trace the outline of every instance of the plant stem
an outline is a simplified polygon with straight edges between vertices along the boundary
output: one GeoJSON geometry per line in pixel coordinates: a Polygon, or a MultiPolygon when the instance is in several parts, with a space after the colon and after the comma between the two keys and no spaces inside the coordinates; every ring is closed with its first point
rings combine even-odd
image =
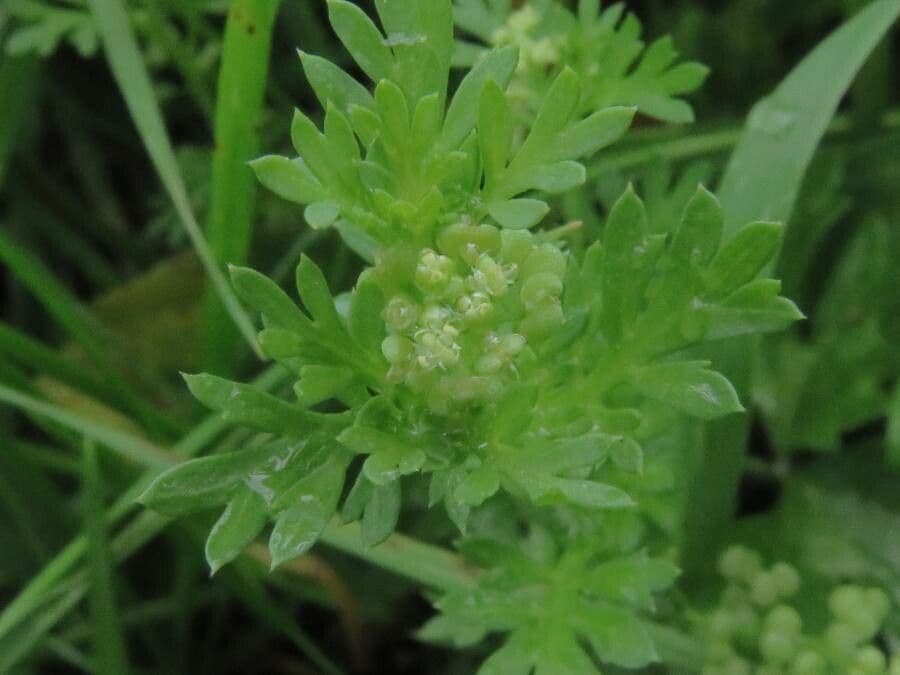
{"type": "Polygon", "coordinates": [[[322,542],[332,547],[363,559],[382,568],[418,582],[427,587],[447,591],[470,588],[476,580],[477,570],[466,565],[458,556],[441,548],[420,542],[400,534],[395,534],[379,546],[368,548],[362,544],[359,522],[344,525],[334,522],[326,529],[321,538],[322,542]]]}
{"type": "MultiPolygon", "coordinates": [[[[226,25],[215,115],[215,146],[212,169],[212,196],[206,231],[212,254],[220,265],[245,263],[250,245],[255,202],[256,180],[247,163],[259,153],[258,131],[262,113],[275,15],[279,4],[279,0],[235,0],[231,4],[226,25]]],[[[205,317],[205,365],[208,370],[222,374],[233,372],[236,331],[223,304],[211,289],[206,298],[205,317]]]]}

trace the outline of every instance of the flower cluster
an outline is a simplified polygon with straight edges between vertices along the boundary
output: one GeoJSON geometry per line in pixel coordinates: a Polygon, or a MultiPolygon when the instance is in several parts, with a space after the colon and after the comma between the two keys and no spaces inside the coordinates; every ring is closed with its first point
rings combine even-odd
{"type": "Polygon", "coordinates": [[[412,273],[392,284],[388,281],[388,301],[383,313],[387,331],[381,350],[390,365],[387,378],[391,384],[404,384],[425,397],[433,412],[447,412],[450,407],[496,399],[504,389],[504,384],[517,378],[517,361],[527,357],[528,349],[564,322],[560,299],[566,267],[565,254],[553,244],[541,243],[529,231],[501,230],[493,226],[461,223],[446,228],[438,234],[435,248],[424,248],[411,256],[395,249],[380,256],[375,268],[376,277],[394,279],[396,261],[402,257],[411,258],[412,273]]]}
{"type": "Polygon", "coordinates": [[[541,24],[541,16],[533,6],[527,4],[509,15],[504,25],[494,30],[490,41],[496,46],[514,45],[519,49],[520,57],[517,71],[521,74],[555,65],[560,61],[562,55],[560,49],[564,42],[563,36],[559,34],[550,36],[535,36],[535,29],[541,24]]]}
{"type": "Polygon", "coordinates": [[[703,630],[708,640],[704,675],[825,675],[829,674],[882,675],[900,671],[900,659],[895,657],[890,665],[884,653],[874,642],[891,607],[887,596],[879,589],[847,585],[835,588],[828,597],[829,622],[823,631],[814,634],[808,631],[800,614],[792,603],[800,587],[800,576],[795,568],[785,563],[777,563],[766,570],[759,554],[744,547],[736,546],[726,551],[720,559],[719,569],[729,583],[718,606],[705,620],[703,630]]]}

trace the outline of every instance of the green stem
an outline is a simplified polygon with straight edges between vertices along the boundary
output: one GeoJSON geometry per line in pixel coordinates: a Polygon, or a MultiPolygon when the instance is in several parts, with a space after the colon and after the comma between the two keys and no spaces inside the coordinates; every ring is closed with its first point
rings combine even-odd
{"type": "Polygon", "coordinates": [[[427,587],[447,591],[469,588],[475,583],[477,571],[464,563],[459,557],[444,549],[420,542],[396,533],[379,546],[368,548],[362,544],[359,523],[341,525],[335,522],[326,529],[321,538],[322,542],[334,548],[363,559],[382,568],[418,582],[427,587]]]}
{"type": "MultiPolygon", "coordinates": [[[[226,25],[215,117],[215,146],[212,169],[212,196],[206,231],[211,251],[218,264],[245,264],[250,246],[257,180],[246,163],[259,154],[258,130],[262,113],[275,16],[279,4],[278,0],[234,0],[231,5],[226,25]]],[[[207,295],[204,321],[207,369],[219,373],[233,372],[235,339],[237,335],[226,310],[214,292],[207,295]]]]}
{"type": "Polygon", "coordinates": [[[195,217],[179,167],[150,78],[138,47],[123,0],[87,0],[95,20],[111,70],[151,160],[200,259],[211,282],[231,318],[255,353],[261,357],[254,327],[234,293],[207,242],[195,217]]]}

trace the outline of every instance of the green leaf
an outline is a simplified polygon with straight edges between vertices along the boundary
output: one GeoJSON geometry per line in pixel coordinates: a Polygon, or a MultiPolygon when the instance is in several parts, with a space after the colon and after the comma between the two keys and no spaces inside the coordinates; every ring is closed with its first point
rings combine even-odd
{"type": "Polygon", "coordinates": [[[622,471],[639,474],[643,472],[643,465],[644,455],[643,450],[639,443],[632,438],[624,437],[612,445],[611,458],[616,467],[622,471]]]}
{"type": "Polygon", "coordinates": [[[672,257],[684,265],[694,267],[707,265],[714,257],[719,248],[724,224],[724,218],[721,207],[716,197],[701,185],[688,203],[670,248],[672,257]]]}
{"type": "Polygon", "coordinates": [[[641,553],[604,562],[592,568],[584,587],[587,592],[598,595],[610,601],[624,603],[641,609],[650,610],[654,608],[653,595],[672,586],[679,574],[678,568],[667,560],[656,558],[648,558],[645,553],[641,553]]]}
{"type": "Polygon", "coordinates": [[[500,487],[500,474],[491,466],[483,465],[468,474],[456,488],[454,494],[459,501],[468,506],[475,507],[480,505],[498,491],[500,487]]]}
{"type": "Polygon", "coordinates": [[[364,546],[371,547],[381,543],[389,537],[395,530],[399,517],[402,501],[402,497],[400,481],[393,481],[384,485],[376,485],[372,490],[371,497],[366,505],[361,524],[361,538],[364,546]]]}
{"type": "Polygon", "coordinates": [[[338,441],[358,454],[370,454],[363,466],[363,471],[368,479],[376,485],[383,485],[395,480],[402,475],[406,475],[417,472],[424,464],[426,456],[422,450],[409,446],[408,442],[393,435],[372,427],[362,426],[355,426],[345,429],[338,437],[338,441]]]}
{"type": "Polygon", "coordinates": [[[368,109],[374,109],[374,100],[368,90],[343,70],[326,59],[300,51],[299,55],[306,76],[322,107],[326,108],[329,102],[333,104],[348,115],[352,106],[358,106],[368,109]]]}
{"type": "Polygon", "coordinates": [[[208,374],[189,375],[185,374],[184,378],[192,394],[207,407],[221,412],[223,419],[238,424],[244,424],[269,432],[291,435],[300,433],[310,427],[309,416],[301,409],[289,403],[249,385],[234,382],[208,374]]]}
{"type": "Polygon", "coordinates": [[[535,472],[516,472],[514,477],[524,488],[532,500],[540,505],[546,505],[565,502],[593,509],[619,509],[634,507],[634,502],[628,494],[614,486],[588,480],[568,479],[535,472]]]}
{"type": "Polygon", "coordinates": [[[550,148],[551,153],[549,158],[563,160],[590,156],[620,139],[630,127],[637,109],[630,107],[609,107],[596,112],[565,130],[550,148]]]}
{"type": "Polygon", "coordinates": [[[513,129],[512,118],[504,91],[492,80],[487,80],[479,103],[478,136],[482,154],[485,178],[485,189],[489,194],[506,165],[512,143],[513,129]]]}
{"type": "Polygon", "coordinates": [[[756,222],[746,225],[737,232],[734,237],[723,246],[711,263],[706,273],[707,290],[718,297],[732,292],[755,278],[769,262],[773,260],[782,241],[783,226],[777,223],[756,222]]]}
{"type": "Polygon", "coordinates": [[[761,333],[781,331],[797,321],[805,318],[803,314],[792,301],[779,296],[781,288],[780,282],[770,279],[758,279],[747,284],[730,295],[720,304],[712,305],[703,309],[704,323],[704,339],[714,340],[753,333],[761,333]]]}
{"type": "Polygon", "coordinates": [[[515,70],[518,59],[517,49],[513,47],[506,47],[488,53],[464,78],[455,92],[447,111],[442,134],[442,148],[453,149],[459,147],[475,126],[479,109],[478,104],[487,81],[497,82],[501,90],[505,90],[515,70]]]}
{"type": "Polygon", "coordinates": [[[319,267],[304,253],[296,270],[296,283],[300,297],[309,313],[317,323],[335,332],[343,332],[343,324],[337,313],[332,296],[324,276],[319,267]]]}
{"type": "Polygon", "coordinates": [[[318,365],[314,364],[301,367],[300,379],[295,385],[294,390],[301,405],[308,407],[313,406],[336,397],[354,382],[355,376],[354,372],[348,368],[318,365]]]}
{"type": "Polygon", "coordinates": [[[385,325],[381,315],[385,305],[384,296],[379,286],[375,283],[364,279],[359,282],[351,295],[348,329],[352,338],[363,347],[378,354],[385,334],[385,325]]]}
{"type": "Polygon", "coordinates": [[[480,667],[476,675],[529,675],[533,665],[532,650],[527,637],[514,633],[504,644],[501,648],[494,652],[480,667]]]}
{"type": "Polygon", "coordinates": [[[363,515],[365,508],[372,496],[375,486],[368,480],[363,472],[359,472],[356,479],[341,508],[341,519],[344,524],[350,523],[359,520],[363,515]]]}
{"type": "MultiPolygon", "coordinates": [[[[523,156],[537,156],[548,150],[558,134],[564,130],[576,113],[581,93],[580,79],[576,72],[569,67],[565,67],[552,84],[532,125],[531,130],[522,147],[521,152],[523,156]]],[[[569,159],[556,154],[559,159],[569,159]]]]}
{"type": "Polygon", "coordinates": [[[293,486],[276,500],[275,507],[287,509],[279,514],[269,540],[269,548],[272,560],[272,569],[308,551],[316,542],[335,512],[344,485],[346,465],[342,460],[333,457],[293,486]]]}
{"type": "Polygon", "coordinates": [[[549,206],[543,201],[532,199],[512,199],[491,205],[489,209],[490,215],[503,227],[511,229],[528,229],[538,224],[549,211],[549,206]]]}
{"type": "Polygon", "coordinates": [[[253,471],[269,458],[270,448],[264,447],[251,450],[217,455],[191,460],[166,471],[153,481],[139,498],[139,502],[167,516],[178,516],[224,504],[230,500],[235,492],[253,471]]]}
{"type": "Polygon", "coordinates": [[[260,533],[268,520],[268,511],[266,502],[260,494],[248,488],[238,490],[210,531],[205,546],[205,556],[212,575],[239,555],[260,533]]]}
{"type": "Polygon", "coordinates": [[[628,190],[614,205],[609,216],[604,235],[604,261],[602,283],[602,293],[605,325],[613,342],[621,340],[626,330],[631,324],[637,314],[641,288],[635,284],[635,257],[642,244],[646,227],[646,213],[642,202],[630,186],[628,190]]]}
{"type": "Polygon", "coordinates": [[[304,218],[309,225],[314,229],[323,229],[332,226],[340,215],[340,209],[336,204],[325,201],[319,201],[308,205],[304,211],[304,218]]]}
{"type": "Polygon", "coordinates": [[[636,389],[645,395],[700,419],[708,420],[744,410],[732,385],[724,376],[707,368],[709,362],[677,362],[653,365],[637,369],[633,375],[632,381],[636,389]]]}
{"type": "Polygon", "coordinates": [[[658,655],[648,631],[642,623],[631,611],[609,605],[603,606],[584,604],[573,612],[573,618],[602,661],[628,668],[640,668],[658,660],[658,655]]]}
{"type": "Polygon", "coordinates": [[[309,204],[320,201],[325,198],[325,194],[320,183],[310,171],[303,160],[299,158],[292,160],[281,156],[269,155],[250,162],[250,166],[254,171],[258,179],[265,187],[284,199],[300,204],[309,204]]]}
{"type": "Polygon", "coordinates": [[[532,177],[533,187],[540,190],[553,194],[566,192],[585,183],[586,179],[586,170],[582,164],[572,161],[564,161],[553,164],[535,167],[532,177]]]}
{"type": "Polygon", "coordinates": [[[307,336],[312,330],[311,322],[300,310],[294,302],[273,280],[250,268],[230,267],[232,282],[239,297],[246,303],[261,313],[268,323],[307,336]]]}
{"type": "Polygon", "coordinates": [[[390,50],[385,44],[384,37],[375,25],[359,7],[343,0],[327,0],[330,21],[339,38],[357,63],[373,82],[378,82],[391,76],[394,60],[390,50]]]}

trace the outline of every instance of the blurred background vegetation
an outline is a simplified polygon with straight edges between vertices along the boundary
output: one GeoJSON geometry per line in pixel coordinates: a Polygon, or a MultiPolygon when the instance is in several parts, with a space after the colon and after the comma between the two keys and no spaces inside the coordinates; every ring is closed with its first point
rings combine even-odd
{"type": "MultiPolygon", "coordinates": [[[[164,187],[103,53],[94,9],[118,3],[66,0],[5,0],[0,6],[0,383],[9,397],[17,393],[145,438],[154,447],[169,448],[206,417],[187,393],[177,372],[205,370],[249,378],[258,372],[256,361],[212,293],[171,195],[182,189],[218,261],[246,262],[284,282],[303,250],[324,266],[333,289],[345,290],[361,266],[332,231],[311,231],[300,210],[257,188],[241,160],[266,152],[287,152],[291,107],[319,113],[294,53],[297,46],[353,68],[327,25],[324,1],[276,1],[216,0],[130,0],[125,6],[176,154],[178,179],[164,187]],[[258,93],[246,89],[246,73],[220,78],[227,22],[258,29],[231,58],[257,70],[258,93]],[[231,86],[251,109],[230,108],[219,92],[231,86]],[[265,75],[269,21],[274,21],[268,79],[265,75]]],[[[163,528],[136,517],[123,496],[142,471],[131,459],[83,449],[81,438],[56,421],[3,406],[0,410],[0,609],[74,542],[92,552],[86,570],[36,588],[28,616],[0,618],[0,673],[92,673],[91,636],[121,634],[135,673],[314,673],[338,669],[371,673],[468,673],[474,667],[467,657],[418,643],[411,633],[431,611],[413,586],[354,559],[323,549],[269,576],[264,553],[256,550],[210,584],[202,554],[203,518],[163,528]],[[120,621],[103,622],[104,592],[79,601],[91,585],[114,590],[120,621]],[[116,537],[104,539],[103,517],[113,519],[116,537]]],[[[895,261],[900,257],[900,76],[894,32],[861,73],[814,162],[787,237],[780,270],[786,290],[810,318],[793,332],[768,339],[757,367],[751,468],[743,479],[741,508],[745,514],[768,513],[779,500],[802,499],[781,490],[785,472],[804,471],[866,487],[883,469],[882,454],[900,457],[900,273],[895,261]]],[[[605,210],[631,180],[662,217],[676,217],[697,180],[713,181],[733,147],[747,113],[815,44],[864,4],[866,0],[632,0],[627,6],[643,20],[648,38],[671,34],[684,57],[711,66],[708,83],[692,98],[697,124],[665,127],[643,117],[625,142],[597,158],[582,198],[557,204],[558,217],[600,227],[605,210]]],[[[441,515],[422,510],[405,514],[404,530],[439,542],[453,537],[441,515]]],[[[242,438],[209,422],[178,448],[238,445],[242,438]]],[[[867,491],[892,527],[900,523],[900,499],[888,489],[867,491]]],[[[894,550],[887,579],[900,588],[900,552],[894,550]]]]}

